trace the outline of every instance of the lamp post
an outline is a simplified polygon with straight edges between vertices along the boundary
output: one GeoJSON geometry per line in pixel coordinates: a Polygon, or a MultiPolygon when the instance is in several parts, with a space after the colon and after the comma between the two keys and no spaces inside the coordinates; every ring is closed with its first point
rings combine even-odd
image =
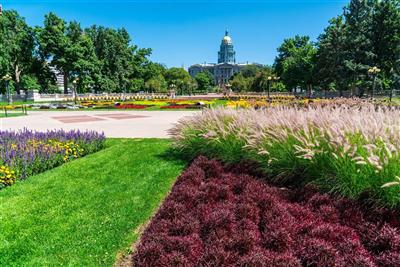
{"type": "Polygon", "coordinates": [[[274,76],[270,76],[266,79],[268,80],[267,91],[268,100],[270,100],[270,90],[272,83],[277,81],[281,78],[279,77],[274,76]]]}
{"type": "Polygon", "coordinates": [[[9,87],[9,83],[12,79],[12,77],[8,74],[6,74],[3,78],[4,82],[5,80],[6,88],[6,92],[7,96],[8,104],[11,104],[12,102],[11,92],[9,87]]]}
{"type": "Polygon", "coordinates": [[[368,70],[368,74],[372,76],[373,78],[373,85],[371,95],[372,99],[374,96],[374,94],[376,86],[377,76],[381,71],[382,70],[375,66],[373,67],[368,70]]]}
{"type": "Polygon", "coordinates": [[[71,82],[73,83],[73,87],[74,101],[75,105],[77,102],[77,83],[79,79],[77,78],[76,78],[71,82]]]}

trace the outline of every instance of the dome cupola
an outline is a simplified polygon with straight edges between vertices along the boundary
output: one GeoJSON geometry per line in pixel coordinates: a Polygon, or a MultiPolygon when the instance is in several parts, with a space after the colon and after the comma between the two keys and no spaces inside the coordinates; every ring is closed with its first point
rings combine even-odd
{"type": "Polygon", "coordinates": [[[220,50],[218,53],[218,63],[236,63],[234,47],[232,41],[231,37],[230,37],[228,32],[226,29],[225,35],[223,38],[221,43],[220,50]]]}
{"type": "Polygon", "coordinates": [[[225,36],[223,38],[222,43],[227,44],[232,44],[232,40],[230,36],[229,35],[228,31],[226,29],[225,36]]]}

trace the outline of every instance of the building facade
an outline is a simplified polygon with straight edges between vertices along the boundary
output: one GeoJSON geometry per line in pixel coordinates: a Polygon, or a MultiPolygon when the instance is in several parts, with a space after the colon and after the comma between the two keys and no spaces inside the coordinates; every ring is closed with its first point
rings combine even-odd
{"type": "Polygon", "coordinates": [[[53,74],[56,80],[56,84],[60,91],[62,91],[64,88],[64,76],[56,67],[52,66],[50,66],[50,70],[53,74]]]}
{"type": "Polygon", "coordinates": [[[236,73],[240,72],[245,66],[250,65],[255,65],[262,66],[261,64],[253,63],[252,64],[246,63],[236,63],[236,53],[233,44],[232,39],[229,35],[227,30],[221,42],[220,49],[218,53],[218,64],[212,63],[196,64],[189,67],[189,73],[193,78],[199,73],[205,71],[209,71],[214,77],[215,84],[222,86],[228,83],[229,79],[236,73]]]}

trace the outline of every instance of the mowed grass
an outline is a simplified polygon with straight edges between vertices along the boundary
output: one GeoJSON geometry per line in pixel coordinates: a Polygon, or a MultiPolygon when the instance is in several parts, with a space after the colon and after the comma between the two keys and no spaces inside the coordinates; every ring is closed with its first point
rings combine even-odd
{"type": "Polygon", "coordinates": [[[107,140],[107,147],[102,151],[74,161],[39,175],[34,176],[25,181],[0,191],[0,266],[112,266],[118,253],[126,251],[138,237],[137,229],[147,222],[171,188],[173,183],[184,167],[184,163],[166,158],[165,154],[170,145],[168,140],[151,139],[107,140]]]}

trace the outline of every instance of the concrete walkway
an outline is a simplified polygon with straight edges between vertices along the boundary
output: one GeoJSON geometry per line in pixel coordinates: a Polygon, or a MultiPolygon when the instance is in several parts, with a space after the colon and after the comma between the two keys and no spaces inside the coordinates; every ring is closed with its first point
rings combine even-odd
{"type": "Polygon", "coordinates": [[[33,130],[43,131],[56,129],[73,130],[71,129],[88,130],[94,130],[100,132],[104,132],[107,137],[130,138],[169,138],[167,130],[171,128],[178,120],[186,116],[191,116],[200,111],[116,111],[111,111],[31,111],[28,116],[14,117],[0,119],[0,130],[19,130],[25,128],[33,130]]]}

